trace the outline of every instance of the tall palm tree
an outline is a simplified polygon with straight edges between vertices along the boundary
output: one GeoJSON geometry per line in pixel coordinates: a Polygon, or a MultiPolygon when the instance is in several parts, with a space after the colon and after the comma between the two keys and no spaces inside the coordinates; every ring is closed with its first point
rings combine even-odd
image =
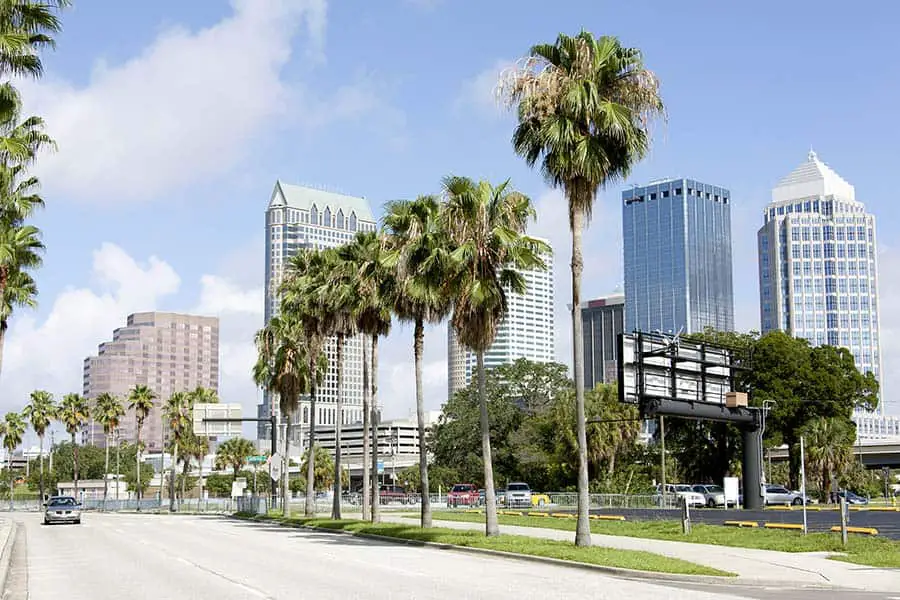
{"type": "Polygon", "coordinates": [[[141,438],[143,426],[146,419],[150,414],[154,406],[154,402],[157,398],[157,394],[146,385],[140,384],[135,386],[130,390],[128,398],[129,403],[128,408],[134,413],[136,428],[136,435],[135,439],[136,449],[136,459],[135,484],[137,504],[137,510],[140,510],[140,503],[142,496],[142,491],[143,483],[141,479],[141,446],[142,442],[141,438]]]}
{"type": "Polygon", "coordinates": [[[39,439],[39,467],[40,471],[39,482],[39,491],[42,502],[44,498],[44,463],[43,459],[44,443],[47,428],[56,417],[56,408],[52,393],[42,390],[36,390],[30,393],[30,403],[24,407],[22,415],[28,420],[39,439]]]}
{"type": "MultiPolygon", "coordinates": [[[[125,412],[123,404],[119,398],[107,391],[98,395],[94,402],[93,419],[102,426],[105,437],[105,456],[103,506],[105,510],[108,494],[109,468],[109,454],[113,433],[118,427],[125,412]]],[[[119,486],[117,473],[116,485],[119,486]]]]}
{"type": "Polygon", "coordinates": [[[243,438],[230,438],[224,442],[218,447],[216,455],[216,463],[218,468],[232,468],[234,480],[236,479],[240,470],[247,462],[250,456],[254,455],[255,451],[255,447],[251,441],[243,438]]]}
{"type": "Polygon", "coordinates": [[[418,424],[421,507],[421,527],[432,527],[425,425],[424,390],[422,376],[425,324],[440,322],[448,316],[452,307],[452,300],[447,288],[450,260],[451,244],[440,217],[441,203],[433,196],[420,196],[414,202],[404,201],[389,203],[384,220],[387,251],[385,255],[386,264],[395,270],[397,282],[397,291],[393,308],[400,320],[414,322],[413,343],[415,370],[416,408],[418,424]]]}
{"type": "MultiPolygon", "coordinates": [[[[281,288],[282,296],[280,312],[297,321],[306,340],[307,348],[308,372],[313,375],[309,380],[310,408],[309,440],[308,447],[310,452],[314,452],[316,437],[315,433],[317,417],[316,412],[316,403],[319,384],[323,377],[327,363],[323,350],[328,334],[328,324],[314,291],[319,279],[326,272],[327,261],[321,252],[313,250],[301,250],[288,261],[285,279],[281,288]]],[[[309,460],[305,506],[305,514],[312,517],[315,513],[314,462],[309,460]]]]}
{"type": "Polygon", "coordinates": [[[90,412],[87,400],[77,393],[69,393],[64,396],[57,411],[57,417],[62,423],[70,436],[73,456],[73,475],[75,495],[78,499],[79,487],[78,489],[79,477],[78,446],[76,436],[88,421],[90,412]]]}
{"type": "Polygon", "coordinates": [[[40,54],[41,49],[56,47],[53,35],[59,33],[61,26],[59,11],[71,5],[71,0],[5,0],[0,5],[0,77],[26,76],[39,77],[44,72],[40,54]]]}
{"type": "Polygon", "coordinates": [[[179,457],[179,445],[184,443],[187,437],[193,433],[189,431],[190,423],[189,414],[192,396],[186,392],[179,391],[171,394],[167,401],[163,404],[162,411],[170,436],[172,452],[172,466],[170,471],[169,492],[169,512],[175,512],[175,480],[176,468],[179,457]]]}
{"type": "Polygon", "coordinates": [[[385,265],[382,237],[374,232],[358,232],[351,243],[344,247],[345,260],[356,266],[357,286],[357,300],[353,309],[358,330],[369,338],[369,343],[363,342],[363,407],[363,519],[377,519],[379,500],[377,477],[377,429],[370,431],[375,420],[373,410],[372,359],[369,349],[377,347],[378,338],[386,335],[390,332],[395,280],[392,269],[385,265]]]}
{"type": "Polygon", "coordinates": [[[289,494],[288,451],[292,423],[302,394],[306,393],[311,387],[310,366],[305,335],[300,322],[290,313],[284,313],[279,316],[272,317],[263,329],[259,330],[254,338],[257,351],[257,361],[253,368],[253,379],[256,384],[270,392],[278,395],[280,413],[285,420],[285,451],[282,455],[282,509],[285,517],[290,515],[289,494]]]}
{"type": "Polygon", "coordinates": [[[35,226],[0,223],[0,368],[2,368],[3,349],[9,319],[15,306],[34,306],[37,292],[34,282],[25,270],[40,266],[42,259],[41,255],[44,249],[39,230],[35,226]]]}
{"type": "Polygon", "coordinates": [[[15,478],[11,466],[11,457],[16,448],[20,445],[27,426],[25,421],[20,413],[10,412],[5,415],[3,426],[3,443],[10,461],[8,465],[10,498],[10,510],[13,510],[13,502],[15,478]]]}
{"type": "MultiPolygon", "coordinates": [[[[194,435],[190,447],[190,451],[193,458],[198,461],[199,473],[199,493],[198,498],[202,501],[203,495],[203,465],[210,448],[210,441],[208,437],[194,435]]],[[[215,390],[199,386],[191,392],[192,398],[192,404],[217,404],[220,400],[218,395],[215,390]]],[[[193,433],[192,420],[190,426],[193,433]]]]}
{"type": "Polygon", "coordinates": [[[36,193],[39,186],[38,178],[28,175],[26,167],[30,166],[36,159],[39,151],[45,148],[56,150],[55,142],[44,132],[45,124],[42,118],[35,116],[22,118],[22,105],[20,95],[10,82],[0,84],[0,165],[3,171],[0,188],[5,197],[22,200],[37,199],[37,205],[31,205],[31,209],[44,204],[36,193]]]}
{"type": "Polygon", "coordinates": [[[524,233],[529,221],[536,216],[529,197],[510,189],[508,181],[494,187],[486,181],[475,182],[468,178],[451,176],[444,179],[444,189],[447,199],[442,215],[442,221],[452,242],[450,287],[454,303],[451,325],[463,345],[476,353],[486,501],[486,532],[488,536],[499,535],[494,487],[484,365],[484,354],[494,341],[499,324],[507,312],[507,290],[520,295],[526,292],[525,280],[519,269],[547,268],[541,256],[550,250],[547,244],[524,233]]]}
{"type": "Polygon", "coordinates": [[[804,426],[802,434],[805,439],[806,460],[810,467],[811,471],[819,477],[821,488],[820,492],[823,500],[828,499],[830,492],[834,491],[835,483],[853,462],[852,448],[855,440],[855,430],[851,422],[843,419],[819,417],[811,421],[804,426]]]}
{"type": "Polygon", "coordinates": [[[579,450],[577,546],[590,546],[587,446],[584,403],[583,326],[580,314],[581,279],[583,268],[582,236],[585,223],[590,217],[598,190],[607,184],[624,178],[648,151],[651,139],[650,124],[664,112],[657,78],[644,65],[639,49],[623,47],[617,38],[606,36],[596,38],[589,32],[583,31],[574,37],[560,34],[554,44],[540,44],[531,48],[530,55],[502,75],[497,91],[506,105],[517,108],[518,122],[512,141],[516,152],[531,166],[538,163],[545,178],[551,185],[564,190],[568,205],[572,244],[572,298],[573,358],[579,450]]]}

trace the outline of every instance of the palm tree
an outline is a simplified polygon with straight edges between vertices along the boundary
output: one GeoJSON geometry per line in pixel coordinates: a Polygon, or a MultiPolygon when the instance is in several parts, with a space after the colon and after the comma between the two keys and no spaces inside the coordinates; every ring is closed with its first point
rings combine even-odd
{"type": "Polygon", "coordinates": [[[853,462],[852,448],[855,438],[855,430],[852,423],[840,418],[830,418],[820,417],[811,421],[804,426],[802,434],[805,439],[806,460],[812,472],[819,476],[821,484],[820,494],[823,500],[828,499],[835,486],[834,484],[853,462]]]}
{"type": "Polygon", "coordinates": [[[11,465],[11,458],[14,451],[21,443],[27,426],[23,417],[19,413],[11,412],[5,415],[3,426],[3,443],[10,461],[8,465],[10,497],[10,510],[13,510],[13,496],[15,479],[11,465]]]}
{"type": "MultiPolygon", "coordinates": [[[[124,407],[120,399],[113,394],[105,392],[98,395],[95,401],[93,409],[93,418],[102,426],[105,437],[105,466],[104,470],[105,476],[105,481],[103,499],[103,506],[105,510],[108,495],[109,455],[110,446],[112,442],[112,434],[119,426],[121,418],[125,413],[124,407]]],[[[118,486],[118,475],[117,473],[116,484],[118,486]]]]}
{"type": "MultiPolygon", "coordinates": [[[[210,441],[208,437],[194,435],[191,441],[190,450],[192,457],[198,461],[199,473],[199,493],[198,498],[202,501],[203,493],[203,464],[210,448],[210,441]]],[[[219,397],[215,390],[199,386],[191,392],[192,398],[192,405],[197,404],[215,404],[219,403],[219,397]]],[[[190,423],[191,431],[193,432],[192,420],[190,423]]]]}
{"type": "Polygon", "coordinates": [[[9,319],[15,306],[34,306],[37,292],[33,279],[24,270],[40,266],[42,260],[41,255],[44,249],[39,230],[32,225],[12,225],[0,221],[0,368],[2,368],[3,349],[9,319]]]}
{"type": "Polygon", "coordinates": [[[44,463],[43,459],[44,441],[47,429],[56,415],[56,408],[52,393],[42,390],[35,390],[30,395],[30,403],[24,407],[22,414],[28,420],[39,439],[39,467],[40,471],[39,486],[41,502],[44,498],[44,463]]]}
{"type": "Polygon", "coordinates": [[[416,403],[419,440],[419,462],[421,494],[421,527],[432,527],[426,440],[422,367],[424,344],[425,323],[438,323],[448,316],[452,307],[451,297],[447,289],[447,282],[451,248],[449,239],[440,218],[441,204],[434,196],[421,196],[414,201],[395,202],[388,205],[384,219],[387,251],[385,256],[387,265],[395,270],[397,282],[397,291],[393,308],[400,319],[414,322],[413,342],[415,369],[416,403]]]}
{"type": "MultiPolygon", "coordinates": [[[[313,452],[315,445],[316,413],[316,404],[318,387],[327,367],[326,358],[323,351],[325,342],[328,335],[327,322],[322,313],[322,308],[312,291],[318,283],[318,279],[326,272],[327,263],[321,252],[310,250],[301,250],[288,261],[285,280],[282,287],[281,313],[297,321],[306,340],[307,348],[308,373],[315,375],[309,378],[310,410],[309,439],[308,448],[313,452]]],[[[305,514],[313,517],[315,513],[315,497],[313,460],[307,470],[307,484],[305,506],[305,514]]]]}
{"type": "MultiPolygon", "coordinates": [[[[15,200],[38,200],[35,204],[27,205],[31,210],[44,204],[36,192],[39,187],[38,179],[27,174],[26,168],[35,161],[40,150],[44,148],[56,150],[55,142],[44,131],[45,123],[41,117],[33,116],[22,119],[22,105],[20,95],[10,82],[0,84],[0,166],[3,172],[0,178],[0,187],[5,197],[15,200]]],[[[14,202],[12,206],[23,206],[14,202]]],[[[21,218],[27,218],[26,213],[21,218]]]]}
{"type": "Polygon", "coordinates": [[[64,396],[59,406],[57,413],[57,417],[62,423],[70,436],[73,456],[73,475],[75,495],[77,500],[79,491],[78,485],[79,479],[78,446],[76,439],[76,435],[84,426],[89,418],[89,407],[87,401],[80,395],[76,393],[69,393],[64,396]]]}
{"type": "Polygon", "coordinates": [[[310,365],[305,335],[300,322],[289,313],[284,313],[280,316],[272,317],[263,329],[258,331],[255,338],[258,357],[253,369],[253,379],[256,384],[270,392],[278,395],[280,413],[286,420],[285,451],[282,456],[282,509],[285,517],[290,515],[290,509],[288,499],[289,489],[288,458],[287,454],[291,432],[291,426],[302,394],[306,393],[311,387],[309,374],[310,365]]]}
{"type": "Polygon", "coordinates": [[[383,239],[374,232],[358,232],[352,242],[343,248],[345,260],[356,267],[357,287],[357,300],[353,309],[358,331],[369,337],[369,344],[363,343],[363,407],[363,519],[377,518],[379,504],[377,462],[377,428],[370,430],[375,422],[373,391],[372,356],[368,353],[369,347],[377,348],[377,339],[389,333],[391,325],[391,309],[393,305],[394,279],[392,269],[386,267],[382,255],[383,239]]]}
{"type": "Polygon", "coordinates": [[[633,166],[645,156],[650,146],[650,123],[664,112],[657,79],[644,65],[639,49],[623,47],[617,38],[606,36],[596,38],[589,32],[583,31],[574,37],[560,34],[554,44],[542,44],[532,47],[529,56],[503,74],[497,91],[506,105],[517,109],[518,123],[512,141],[516,152],[532,167],[539,162],[544,176],[551,185],[564,190],[568,204],[572,244],[572,293],[573,359],[579,451],[577,546],[590,546],[587,445],[585,423],[583,365],[583,326],[580,314],[581,279],[583,268],[582,235],[585,222],[589,219],[598,190],[607,184],[626,177],[633,166]]]}
{"type": "Polygon", "coordinates": [[[40,77],[44,71],[39,52],[45,48],[55,48],[55,41],[53,35],[61,31],[61,23],[58,16],[60,10],[71,5],[71,0],[6,0],[0,4],[0,77],[25,76],[40,77]]]}
{"type": "Polygon", "coordinates": [[[447,200],[441,219],[452,243],[450,289],[455,302],[451,325],[463,345],[476,353],[486,500],[486,532],[488,536],[499,535],[491,455],[490,435],[485,384],[484,353],[492,345],[499,324],[507,312],[507,290],[520,295],[526,292],[525,278],[517,269],[547,268],[540,255],[549,251],[548,244],[523,234],[528,223],[536,214],[528,197],[509,188],[508,181],[496,186],[484,181],[477,183],[468,178],[450,176],[443,181],[447,200]]]}
{"type": "Polygon", "coordinates": [[[163,405],[162,410],[170,435],[172,454],[172,466],[170,471],[169,492],[169,512],[175,512],[175,479],[176,467],[179,457],[179,444],[184,442],[186,437],[194,432],[188,430],[190,426],[189,413],[191,405],[191,395],[185,392],[178,391],[173,393],[163,405]]]}
{"type": "Polygon", "coordinates": [[[233,478],[236,480],[240,470],[246,463],[249,457],[255,454],[255,449],[252,442],[243,438],[230,438],[224,442],[217,448],[216,459],[217,469],[231,468],[233,471],[233,478]]]}
{"type": "Polygon", "coordinates": [[[144,423],[154,406],[154,402],[157,398],[156,393],[147,386],[140,384],[132,388],[128,397],[129,404],[128,408],[134,412],[136,428],[136,436],[135,440],[136,448],[136,473],[135,484],[137,504],[137,510],[140,510],[140,503],[142,496],[141,465],[141,436],[144,423]]]}

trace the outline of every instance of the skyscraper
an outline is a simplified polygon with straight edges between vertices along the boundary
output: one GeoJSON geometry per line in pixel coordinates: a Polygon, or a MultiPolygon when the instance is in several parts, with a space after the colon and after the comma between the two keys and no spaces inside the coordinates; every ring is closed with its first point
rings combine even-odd
{"type": "MultiPolygon", "coordinates": [[[[153,411],[144,422],[142,436],[149,452],[161,451],[163,434],[160,407],[174,392],[194,390],[199,386],[218,392],[219,366],[219,318],[162,312],[148,312],[129,315],[125,326],[114,330],[112,340],[99,344],[97,355],[85,358],[83,376],[83,396],[92,401],[101,393],[110,393],[124,400],[135,385],[146,385],[158,395],[153,411]]],[[[85,429],[85,436],[91,444],[103,446],[106,441],[102,426],[90,420],[85,429]]],[[[134,440],[136,426],[134,411],[128,410],[121,422],[121,439],[134,440]]]]}
{"type": "Polygon", "coordinates": [[[708,327],[725,331],[733,330],[733,304],[730,211],[731,194],[727,189],[684,178],[654,181],[647,185],[622,192],[626,331],[699,332],[708,327]]]}
{"type": "MultiPolygon", "coordinates": [[[[285,184],[277,180],[266,213],[266,246],[265,269],[266,298],[265,315],[266,323],[278,310],[278,288],[282,281],[285,265],[298,250],[334,247],[350,242],[358,231],[376,231],[377,224],[366,199],[305,187],[285,184]]],[[[362,389],[362,355],[364,336],[359,335],[345,340],[344,357],[343,423],[361,421],[362,389]]],[[[336,424],[337,374],[335,339],[331,338],[326,344],[325,350],[329,363],[324,383],[317,391],[317,425],[326,426],[336,424]]],[[[303,399],[294,422],[302,426],[294,428],[295,440],[304,439],[309,428],[310,416],[308,399],[303,399]]],[[[277,402],[273,403],[268,393],[264,393],[258,412],[259,417],[267,417],[278,410],[277,402]]],[[[259,439],[269,439],[268,423],[261,423],[258,430],[259,439]]]]}
{"type": "Polygon", "coordinates": [[[855,197],[854,187],[821,161],[811,150],[807,160],[779,182],[772,191],[772,200],[764,211],[764,224],[758,232],[761,331],[782,330],[816,345],[825,344],[849,348],[860,371],[873,373],[880,382],[882,374],[880,349],[875,219],[855,197]]]}
{"type": "Polygon", "coordinates": [[[623,333],[626,298],[621,293],[582,303],[581,313],[584,335],[584,389],[593,389],[598,383],[614,383],[618,378],[617,365],[617,335],[623,333]]]}
{"type": "MultiPolygon", "coordinates": [[[[555,357],[554,293],[552,255],[552,250],[545,258],[547,270],[533,269],[521,271],[527,286],[527,292],[522,295],[507,292],[508,312],[500,324],[494,342],[486,352],[484,358],[485,368],[490,369],[523,358],[536,362],[553,362],[555,357]]],[[[462,346],[458,341],[452,327],[448,325],[448,399],[470,383],[476,368],[476,355],[462,346]]]]}

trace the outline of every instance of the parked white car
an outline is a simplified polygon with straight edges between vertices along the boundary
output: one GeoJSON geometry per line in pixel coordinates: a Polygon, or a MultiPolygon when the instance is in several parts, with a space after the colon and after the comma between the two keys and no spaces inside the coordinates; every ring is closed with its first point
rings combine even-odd
{"type": "MultiPolygon", "coordinates": [[[[666,484],[666,496],[676,496],[679,502],[686,502],[689,506],[700,507],[706,506],[707,501],[704,495],[693,490],[690,485],[682,484],[666,484]]],[[[660,485],[657,483],[657,494],[660,494],[660,485]]]]}
{"type": "MultiPolygon", "coordinates": [[[[724,490],[720,485],[704,484],[697,484],[692,487],[693,491],[702,494],[706,500],[706,506],[710,508],[721,507],[725,507],[726,503],[724,490]]],[[[729,505],[734,506],[735,502],[731,501],[729,505]]]]}

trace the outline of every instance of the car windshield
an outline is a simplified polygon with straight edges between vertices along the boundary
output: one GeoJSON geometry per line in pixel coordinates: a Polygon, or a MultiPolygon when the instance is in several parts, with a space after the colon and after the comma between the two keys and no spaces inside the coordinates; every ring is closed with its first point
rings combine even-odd
{"type": "Polygon", "coordinates": [[[723,493],[723,489],[721,486],[713,485],[709,485],[705,487],[709,493],[723,493]]]}
{"type": "Polygon", "coordinates": [[[466,485],[454,485],[451,491],[454,492],[464,492],[472,490],[472,486],[466,485]]]}
{"type": "Polygon", "coordinates": [[[74,506],[77,504],[74,498],[68,497],[62,498],[52,498],[49,502],[49,506],[57,507],[58,506],[74,506]]]}
{"type": "Polygon", "coordinates": [[[675,485],[675,490],[679,492],[689,492],[694,491],[687,485],[675,485]]]}
{"type": "Polygon", "coordinates": [[[522,483],[514,483],[508,485],[507,489],[510,491],[528,491],[530,487],[526,484],[522,483]]]}

